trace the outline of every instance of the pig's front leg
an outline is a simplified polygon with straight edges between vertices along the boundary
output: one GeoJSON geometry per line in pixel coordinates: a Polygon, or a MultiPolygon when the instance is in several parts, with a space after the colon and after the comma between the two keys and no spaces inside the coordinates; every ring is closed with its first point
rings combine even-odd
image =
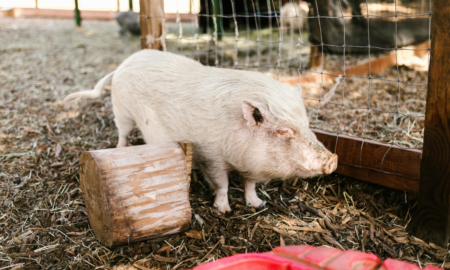
{"type": "Polygon", "coordinates": [[[206,180],[211,183],[211,187],[213,187],[215,192],[216,198],[215,196],[214,206],[218,208],[219,212],[223,213],[232,211],[229,205],[228,196],[228,188],[229,184],[228,177],[228,170],[222,168],[216,168],[211,171],[211,167],[209,172],[205,174],[206,180]]]}
{"type": "Polygon", "coordinates": [[[245,178],[244,176],[243,181],[243,182],[245,189],[245,198],[248,204],[249,203],[251,206],[256,207],[260,207],[264,205],[264,201],[259,198],[256,193],[256,181],[251,179],[245,178]]]}

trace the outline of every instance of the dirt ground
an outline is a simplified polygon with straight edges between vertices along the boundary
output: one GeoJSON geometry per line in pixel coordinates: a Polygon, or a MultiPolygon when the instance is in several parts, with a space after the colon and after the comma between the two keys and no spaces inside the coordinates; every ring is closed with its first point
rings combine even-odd
{"type": "MultiPolygon", "coordinates": [[[[335,175],[305,180],[273,181],[266,186],[258,187],[258,195],[268,201],[263,210],[246,206],[243,195],[243,187],[237,177],[231,179],[229,194],[232,213],[221,215],[212,206],[213,196],[199,173],[191,182],[190,198],[193,214],[190,232],[111,248],[102,246],[91,231],[79,184],[79,155],[84,151],[114,147],[117,142],[117,133],[114,125],[109,91],[100,99],[81,102],[79,107],[67,110],[57,105],[67,94],[94,86],[98,79],[113,70],[130,54],[140,49],[139,38],[119,39],[115,22],[84,21],[82,29],[74,29],[72,20],[28,19],[16,19],[0,18],[0,269],[185,269],[237,253],[271,251],[275,246],[305,244],[371,252],[382,258],[391,257],[419,264],[450,268],[447,249],[423,241],[409,234],[418,198],[414,195],[335,175]],[[312,212],[304,211],[304,204],[313,208],[312,212]]],[[[134,131],[128,142],[134,145],[144,143],[138,131],[134,131]]]]}

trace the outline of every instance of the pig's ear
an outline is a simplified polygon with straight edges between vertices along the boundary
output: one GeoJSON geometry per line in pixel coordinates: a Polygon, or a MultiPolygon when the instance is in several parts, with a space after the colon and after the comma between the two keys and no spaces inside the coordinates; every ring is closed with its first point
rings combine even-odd
{"type": "Polygon", "coordinates": [[[294,133],[292,129],[288,127],[284,127],[277,129],[276,133],[278,138],[284,138],[289,139],[294,137],[294,133]]]}
{"type": "Polygon", "coordinates": [[[251,103],[247,101],[244,101],[242,105],[243,115],[249,127],[253,127],[258,125],[263,122],[264,122],[265,115],[265,111],[263,108],[262,104],[251,103]]]}

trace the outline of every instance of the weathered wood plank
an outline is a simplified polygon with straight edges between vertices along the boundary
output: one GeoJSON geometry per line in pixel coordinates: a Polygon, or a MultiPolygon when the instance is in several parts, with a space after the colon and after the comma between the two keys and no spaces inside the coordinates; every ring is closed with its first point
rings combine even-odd
{"type": "Polygon", "coordinates": [[[187,229],[190,223],[191,211],[188,194],[189,190],[192,158],[192,143],[188,142],[177,143],[170,142],[158,144],[92,151],[83,153],[80,158],[81,176],[81,186],[91,226],[98,239],[105,245],[109,246],[152,238],[179,232],[187,229]]]}
{"type": "Polygon", "coordinates": [[[318,139],[332,152],[339,156],[339,164],[336,173],[385,186],[414,193],[418,193],[418,183],[420,175],[420,169],[421,151],[417,150],[403,149],[399,147],[368,140],[346,136],[341,134],[339,137],[335,134],[313,129],[318,139]]]}
{"type": "Polygon", "coordinates": [[[450,215],[449,211],[450,189],[450,75],[450,52],[449,48],[450,40],[450,1],[444,0],[434,0],[433,5],[431,36],[431,52],[426,109],[423,154],[421,169],[418,210],[415,216],[416,220],[414,233],[423,240],[444,246],[450,239],[450,215]]]}

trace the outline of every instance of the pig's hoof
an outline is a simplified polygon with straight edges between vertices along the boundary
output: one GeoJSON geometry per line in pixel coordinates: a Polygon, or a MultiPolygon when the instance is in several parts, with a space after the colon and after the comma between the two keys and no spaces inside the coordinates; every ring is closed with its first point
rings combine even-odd
{"type": "Polygon", "coordinates": [[[215,202],[214,206],[218,208],[218,211],[222,213],[231,212],[231,208],[230,207],[228,204],[222,205],[217,205],[215,202]]]}
{"type": "Polygon", "coordinates": [[[258,198],[255,198],[251,200],[248,200],[248,203],[252,206],[256,208],[259,208],[265,205],[266,202],[258,198]]]}

